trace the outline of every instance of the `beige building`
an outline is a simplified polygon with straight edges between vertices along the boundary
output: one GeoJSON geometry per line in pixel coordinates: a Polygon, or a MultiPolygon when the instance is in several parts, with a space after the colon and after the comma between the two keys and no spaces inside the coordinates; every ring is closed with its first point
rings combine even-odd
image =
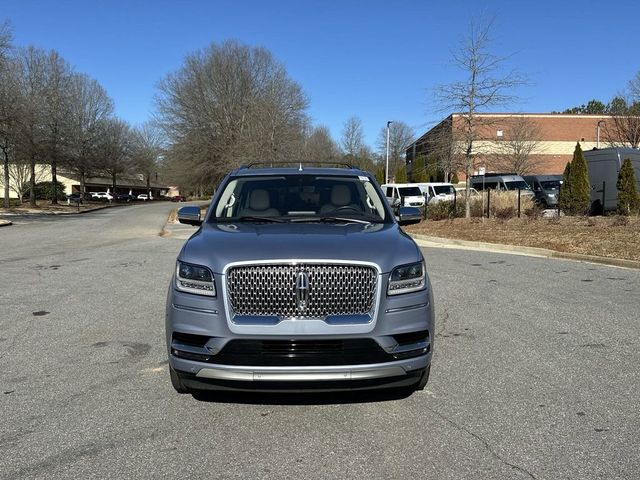
{"type": "MultiPolygon", "coordinates": [[[[544,174],[562,174],[567,162],[571,160],[577,141],[584,150],[607,146],[614,130],[612,117],[607,115],[550,114],[540,113],[488,113],[477,115],[477,126],[478,138],[474,140],[472,153],[474,157],[473,174],[483,169],[487,172],[519,171],[517,173],[544,174]]],[[[465,146],[464,138],[465,116],[461,114],[452,114],[423,135],[410,145],[406,152],[407,163],[412,164],[413,160],[420,155],[432,162],[443,152],[458,160],[464,156],[465,146]]],[[[452,161],[460,179],[464,179],[464,172],[460,172],[460,162],[452,161]]]]}
{"type": "MultiPolygon", "coordinates": [[[[30,169],[28,165],[13,165],[9,166],[9,176],[10,198],[20,198],[20,192],[24,193],[28,185],[30,177],[30,169]],[[22,189],[17,186],[23,185],[22,189]]],[[[130,194],[135,195],[147,193],[146,182],[141,176],[117,178],[115,194],[130,194]]],[[[100,192],[108,192],[113,194],[112,182],[111,178],[103,176],[85,178],[85,193],[100,192]]],[[[75,175],[62,169],[58,169],[57,179],[64,187],[64,194],[69,194],[80,191],[80,180],[75,175]]],[[[153,197],[158,198],[179,195],[179,190],[174,186],[168,186],[152,181],[149,186],[153,197]]],[[[50,182],[52,179],[50,166],[45,165],[36,165],[36,183],[43,182],[50,182]]],[[[4,195],[4,175],[0,173],[0,196],[4,195]]]]}

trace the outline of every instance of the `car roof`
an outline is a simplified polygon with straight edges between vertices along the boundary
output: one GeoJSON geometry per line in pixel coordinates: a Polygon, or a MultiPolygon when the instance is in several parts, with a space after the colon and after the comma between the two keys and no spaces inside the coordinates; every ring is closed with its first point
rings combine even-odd
{"type": "Polygon", "coordinates": [[[254,168],[242,167],[231,172],[230,176],[264,176],[287,175],[312,175],[335,176],[364,176],[371,177],[370,173],[354,168],[340,168],[318,167],[303,167],[276,167],[254,168]]]}
{"type": "Polygon", "coordinates": [[[522,177],[526,180],[527,179],[535,179],[539,181],[558,180],[562,179],[564,175],[526,175],[522,177]]]}
{"type": "Polygon", "coordinates": [[[420,185],[417,183],[387,183],[389,184],[384,184],[380,186],[401,187],[417,187],[420,185]]]}

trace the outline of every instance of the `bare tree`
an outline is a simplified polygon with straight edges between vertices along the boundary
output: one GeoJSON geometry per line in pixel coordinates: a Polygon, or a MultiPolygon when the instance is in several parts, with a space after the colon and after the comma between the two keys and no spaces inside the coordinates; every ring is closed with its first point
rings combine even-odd
{"type": "MultiPolygon", "coordinates": [[[[22,203],[24,196],[30,189],[31,170],[29,162],[26,162],[16,158],[9,166],[8,173],[10,181],[11,189],[22,203]]],[[[37,183],[43,181],[47,178],[47,168],[43,165],[35,165],[35,182],[37,183]]]]}
{"type": "Polygon", "coordinates": [[[112,179],[113,196],[115,197],[117,193],[117,179],[132,170],[132,151],[133,135],[130,126],[125,122],[116,118],[110,118],[100,122],[100,142],[98,148],[98,156],[99,162],[104,172],[112,179]]]}
{"type": "Polygon", "coordinates": [[[494,161],[490,163],[493,167],[503,171],[514,172],[520,175],[530,174],[543,164],[543,162],[540,157],[535,155],[535,152],[541,153],[542,146],[541,141],[542,136],[539,125],[534,122],[529,118],[523,115],[515,115],[509,119],[508,125],[504,132],[502,139],[496,142],[494,161]]]}
{"type": "Polygon", "coordinates": [[[340,141],[340,146],[345,156],[353,158],[356,158],[364,146],[362,122],[360,118],[356,116],[353,116],[346,120],[343,125],[342,135],[340,141]]]}
{"type": "Polygon", "coordinates": [[[635,86],[633,79],[629,86],[629,91],[614,98],[610,103],[608,107],[608,112],[611,117],[611,121],[606,121],[603,131],[605,140],[611,147],[626,147],[639,148],[640,144],[640,96],[635,97],[633,93],[635,86]]]}
{"type": "Polygon", "coordinates": [[[146,122],[141,126],[133,130],[132,159],[134,169],[138,172],[142,174],[146,182],[147,192],[150,199],[151,189],[151,182],[152,176],[158,172],[159,164],[164,148],[164,136],[162,132],[154,122],[146,122]]]}
{"type": "MultiPolygon", "coordinates": [[[[413,140],[414,132],[412,128],[402,121],[393,121],[389,127],[389,172],[395,172],[401,167],[405,165],[405,160],[406,150],[413,140]]],[[[378,150],[381,156],[386,160],[387,130],[384,126],[380,131],[378,138],[378,150]]]]}
{"type": "Polygon", "coordinates": [[[70,117],[71,107],[70,96],[72,71],[70,65],[55,51],[51,51],[46,55],[45,70],[45,80],[43,92],[43,121],[45,137],[45,155],[51,167],[52,185],[53,189],[52,204],[57,204],[57,171],[59,163],[65,160],[65,142],[69,136],[68,131],[70,126],[68,121],[70,117]]]}
{"type": "Polygon", "coordinates": [[[9,23],[0,24],[0,150],[2,154],[3,168],[4,202],[5,209],[9,207],[10,187],[9,165],[14,156],[17,130],[17,122],[19,118],[19,85],[16,77],[15,62],[8,55],[12,47],[11,43],[12,35],[9,23]]]}
{"type": "Polygon", "coordinates": [[[30,46],[21,50],[18,56],[20,86],[21,94],[21,112],[19,124],[19,141],[17,146],[18,156],[28,162],[30,170],[29,187],[31,205],[36,206],[35,190],[36,178],[36,163],[45,161],[44,148],[44,139],[45,135],[42,119],[43,115],[44,91],[47,53],[43,50],[30,46]]]}
{"type": "Polygon", "coordinates": [[[73,74],[70,80],[70,88],[71,100],[70,104],[68,150],[65,166],[79,177],[81,195],[85,193],[85,184],[86,178],[95,167],[96,156],[99,143],[100,126],[102,122],[111,116],[113,111],[113,103],[102,86],[95,80],[84,74],[73,74]]]}
{"type": "Polygon", "coordinates": [[[493,21],[478,24],[472,21],[468,37],[463,41],[458,50],[453,56],[454,64],[462,71],[466,78],[455,82],[437,87],[435,94],[441,109],[448,112],[459,112],[461,123],[453,123],[453,134],[456,141],[462,142],[464,151],[463,162],[466,178],[466,217],[470,217],[469,188],[469,178],[474,168],[474,156],[479,153],[475,147],[476,142],[481,138],[480,132],[483,127],[483,119],[476,115],[486,109],[505,106],[514,103],[517,97],[510,93],[512,89],[525,83],[524,77],[514,71],[502,72],[507,57],[496,56],[491,50],[492,41],[490,35],[493,21]]]}
{"type": "Polygon", "coordinates": [[[631,81],[630,79],[628,88],[630,96],[636,101],[640,101],[640,71],[638,71],[631,81]]]}
{"type": "Polygon", "coordinates": [[[180,70],[167,76],[160,84],[160,93],[157,99],[160,121],[170,142],[167,152],[167,162],[184,166],[193,184],[204,181],[211,184],[223,176],[226,171],[249,160],[262,159],[273,160],[293,158],[303,143],[302,131],[307,121],[305,112],[307,101],[298,85],[289,78],[283,66],[264,48],[254,48],[231,41],[213,45],[204,50],[189,55],[180,70]]]}
{"type": "Polygon", "coordinates": [[[328,127],[324,126],[318,126],[310,130],[305,142],[302,153],[302,160],[309,162],[335,162],[339,161],[338,147],[332,138],[328,127]]]}

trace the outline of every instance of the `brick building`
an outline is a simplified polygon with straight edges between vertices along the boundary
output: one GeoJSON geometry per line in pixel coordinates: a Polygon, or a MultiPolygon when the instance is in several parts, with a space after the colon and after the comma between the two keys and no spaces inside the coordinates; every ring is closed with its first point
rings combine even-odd
{"type": "MultiPolygon", "coordinates": [[[[520,170],[512,165],[517,155],[526,166],[523,173],[542,174],[561,174],[567,162],[571,160],[577,141],[585,151],[598,147],[598,135],[601,147],[606,147],[613,128],[613,118],[607,115],[518,113],[487,113],[476,115],[478,138],[474,143],[473,151],[474,159],[474,174],[483,167],[488,172],[520,170]]],[[[444,149],[453,157],[461,158],[464,154],[464,128],[465,116],[460,114],[452,114],[416,140],[406,151],[406,156],[409,172],[414,159],[421,155],[425,158],[427,164],[437,162],[437,158],[444,149]]],[[[463,172],[457,171],[458,177],[464,179],[463,172]]],[[[460,170],[459,166],[453,169],[460,170]]]]}

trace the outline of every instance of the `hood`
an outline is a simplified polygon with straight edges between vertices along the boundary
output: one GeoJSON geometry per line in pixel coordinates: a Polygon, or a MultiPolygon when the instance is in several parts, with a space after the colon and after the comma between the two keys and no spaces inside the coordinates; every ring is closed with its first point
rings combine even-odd
{"type": "Polygon", "coordinates": [[[372,262],[379,265],[383,273],[390,272],[395,266],[420,261],[421,253],[413,240],[401,230],[397,224],[319,224],[315,223],[259,224],[242,223],[234,224],[204,224],[185,244],[178,258],[182,261],[207,266],[217,273],[221,273],[228,263],[244,261],[285,260],[344,260],[372,262]]]}

